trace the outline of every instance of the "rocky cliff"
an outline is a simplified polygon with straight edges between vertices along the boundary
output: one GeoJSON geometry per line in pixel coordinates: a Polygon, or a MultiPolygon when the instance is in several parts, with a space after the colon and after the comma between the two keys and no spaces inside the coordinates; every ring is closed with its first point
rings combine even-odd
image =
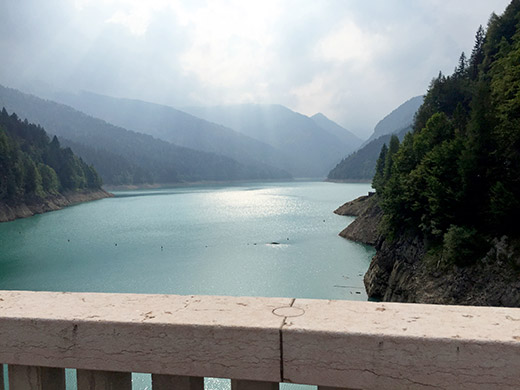
{"type": "Polygon", "coordinates": [[[96,200],[113,196],[113,195],[101,189],[97,190],[73,191],[47,197],[43,199],[36,199],[22,203],[11,204],[7,204],[0,202],[0,222],[5,222],[15,220],[15,219],[28,217],[50,211],[58,210],[68,206],[88,201],[96,200]]]}
{"type": "Polygon", "coordinates": [[[382,212],[377,203],[374,193],[369,193],[369,195],[360,197],[352,201],[346,203],[333,212],[339,215],[350,216],[355,216],[358,217],[339,234],[339,235],[350,240],[375,246],[377,243],[380,235],[378,227],[382,216],[382,212]]]}
{"type": "Polygon", "coordinates": [[[393,302],[427,303],[465,305],[476,305],[520,307],[520,239],[514,239],[506,236],[494,239],[492,247],[484,258],[479,260],[474,266],[464,267],[441,264],[437,257],[429,256],[427,250],[427,244],[422,238],[402,235],[391,240],[381,235],[378,228],[383,215],[377,203],[377,196],[368,196],[361,197],[338,208],[335,212],[340,215],[355,215],[357,219],[339,234],[343,237],[375,246],[377,251],[364,278],[364,282],[367,293],[370,298],[393,302]]]}

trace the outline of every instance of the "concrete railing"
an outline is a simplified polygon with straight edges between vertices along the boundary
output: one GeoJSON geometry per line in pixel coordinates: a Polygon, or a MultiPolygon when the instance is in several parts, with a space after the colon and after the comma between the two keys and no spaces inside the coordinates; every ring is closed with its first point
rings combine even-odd
{"type": "Polygon", "coordinates": [[[520,309],[445,306],[275,298],[73,293],[2,291],[0,295],[0,362],[8,365],[10,389],[64,389],[65,383],[64,368],[77,368],[78,389],[131,389],[131,372],[152,373],[152,389],[199,390],[203,388],[203,377],[231,378],[233,390],[273,390],[282,382],[355,389],[520,389],[520,309]]]}

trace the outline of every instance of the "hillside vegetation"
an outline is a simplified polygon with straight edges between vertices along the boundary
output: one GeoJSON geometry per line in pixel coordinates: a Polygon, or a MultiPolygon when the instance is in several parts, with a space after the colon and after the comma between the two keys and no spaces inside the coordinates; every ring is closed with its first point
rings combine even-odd
{"type": "Polygon", "coordinates": [[[506,236],[513,248],[520,232],[520,0],[513,0],[502,16],[492,15],[487,30],[479,28],[471,55],[467,58],[463,53],[453,74],[449,76],[441,74],[433,80],[424,101],[417,114],[413,132],[406,135],[400,145],[398,138],[393,138],[388,147],[382,150],[373,184],[377,191],[380,205],[384,212],[383,228],[387,236],[396,239],[406,234],[422,238],[427,244],[428,256],[441,264],[471,265],[475,263],[489,251],[493,242],[506,236]]]}
{"type": "Polygon", "coordinates": [[[382,146],[389,143],[392,134],[396,134],[401,141],[407,132],[411,131],[415,115],[423,100],[423,96],[416,96],[402,104],[381,120],[376,125],[372,134],[358,149],[340,161],[328,174],[327,179],[333,181],[370,181],[375,174],[376,164],[382,146]]]}
{"type": "MultiPolygon", "coordinates": [[[[381,149],[384,145],[389,143],[392,136],[391,134],[386,134],[374,139],[361,148],[339,162],[329,173],[327,179],[333,181],[370,181],[374,176],[376,169],[376,165],[381,149]]],[[[397,137],[401,140],[404,138],[405,134],[411,131],[411,126],[409,126],[396,133],[397,137]]]]}
{"type": "Polygon", "coordinates": [[[81,92],[76,94],[60,93],[53,94],[53,98],[93,117],[102,119],[111,124],[130,130],[152,136],[179,146],[229,157],[243,164],[280,175],[280,170],[273,168],[287,166],[286,158],[282,152],[264,143],[218,124],[212,123],[171,107],[138,100],[111,97],[89,92],[81,92]]]}
{"type": "Polygon", "coordinates": [[[0,86],[0,104],[15,112],[20,116],[45,127],[50,134],[58,135],[62,143],[66,143],[86,161],[94,166],[100,173],[105,184],[130,184],[241,180],[291,178],[287,172],[274,168],[241,164],[235,160],[225,156],[184,148],[156,138],[112,125],[102,120],[94,118],[65,105],[46,100],[11,89],[0,86]]]}
{"type": "Polygon", "coordinates": [[[10,115],[4,107],[0,113],[0,203],[14,204],[41,199],[68,191],[85,190],[98,190],[101,186],[101,180],[93,167],[88,165],[80,158],[73,154],[70,148],[62,148],[56,136],[50,139],[42,127],[19,119],[15,112],[10,115]]]}

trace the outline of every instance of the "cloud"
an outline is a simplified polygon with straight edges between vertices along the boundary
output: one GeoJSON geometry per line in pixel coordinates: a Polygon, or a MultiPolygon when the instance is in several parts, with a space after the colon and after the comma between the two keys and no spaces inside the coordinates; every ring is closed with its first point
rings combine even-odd
{"type": "Polygon", "coordinates": [[[319,60],[343,63],[347,62],[352,63],[359,67],[362,67],[369,63],[388,46],[387,38],[381,33],[364,32],[362,28],[350,20],[345,20],[340,29],[333,31],[320,40],[315,48],[315,54],[319,60]]]}
{"type": "Polygon", "coordinates": [[[317,2],[308,0],[228,0],[195,0],[190,2],[170,0],[47,0],[44,7],[39,0],[0,2],[0,50],[5,54],[0,72],[0,83],[28,90],[38,85],[56,89],[85,89],[116,96],[124,96],[178,106],[198,104],[207,105],[247,102],[277,103],[310,115],[320,111],[366,138],[378,120],[409,98],[425,92],[431,79],[440,71],[451,73],[461,51],[471,52],[474,34],[480,24],[486,24],[491,11],[501,13],[510,0],[459,0],[455,2],[436,0],[373,0],[365,2],[354,0],[330,0],[317,2]]]}

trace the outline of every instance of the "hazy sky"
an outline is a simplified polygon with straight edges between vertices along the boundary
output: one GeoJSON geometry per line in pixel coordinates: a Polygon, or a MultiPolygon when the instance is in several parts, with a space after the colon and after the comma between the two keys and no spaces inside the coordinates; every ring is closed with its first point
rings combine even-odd
{"type": "Polygon", "coordinates": [[[378,120],[409,98],[425,93],[430,81],[441,71],[451,73],[462,50],[471,53],[475,32],[480,24],[485,26],[492,12],[502,13],[510,0],[289,0],[285,1],[255,0],[203,1],[143,0],[1,0],[0,5],[0,84],[27,90],[48,86],[55,89],[86,90],[115,96],[136,98],[175,106],[244,103],[279,103],[307,115],[321,112],[364,138],[369,136],[378,120]]]}

